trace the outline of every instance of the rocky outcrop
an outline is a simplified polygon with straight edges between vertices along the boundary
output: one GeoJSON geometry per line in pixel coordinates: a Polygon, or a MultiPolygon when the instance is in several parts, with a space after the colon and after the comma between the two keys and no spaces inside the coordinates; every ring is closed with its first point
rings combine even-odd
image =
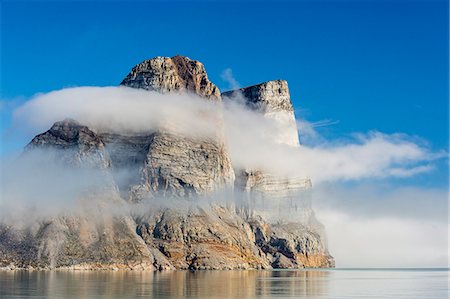
{"type": "Polygon", "coordinates": [[[242,201],[246,204],[242,208],[249,217],[256,215],[262,216],[268,221],[273,222],[277,222],[284,218],[285,221],[302,223],[307,225],[311,217],[314,217],[310,193],[312,186],[310,178],[290,177],[283,177],[258,170],[254,171],[250,170],[237,169],[235,189],[242,193],[242,201]]]}
{"type": "Polygon", "coordinates": [[[274,80],[236,90],[225,92],[221,95],[229,100],[234,101],[243,102],[248,108],[264,115],[267,119],[272,120],[277,128],[277,134],[274,138],[276,142],[293,146],[298,146],[299,144],[298,133],[295,118],[294,111],[290,97],[288,85],[285,80],[274,80]]]}
{"type": "Polygon", "coordinates": [[[100,211],[94,215],[74,215],[47,220],[33,227],[19,229],[9,226],[0,226],[0,266],[13,268],[38,269],[52,269],[56,268],[79,269],[121,269],[154,270],[154,256],[143,241],[135,233],[135,221],[130,217],[102,217],[100,211]]]}
{"type": "MultiPolygon", "coordinates": [[[[67,169],[97,169],[100,177],[108,178],[83,187],[83,194],[77,200],[83,203],[84,209],[33,222],[33,225],[20,226],[9,223],[0,223],[0,266],[9,268],[120,269],[160,270],[169,269],[259,269],[318,267],[333,267],[334,262],[328,251],[322,225],[315,219],[309,195],[311,181],[307,178],[280,177],[261,170],[234,169],[226,146],[220,114],[215,124],[217,132],[214,136],[192,137],[181,136],[167,128],[133,135],[126,135],[89,128],[70,119],[56,123],[46,132],[35,137],[26,148],[24,157],[32,157],[35,152],[52,153],[45,163],[55,162],[67,169]],[[214,193],[221,198],[212,203],[207,200],[214,193]],[[245,196],[242,204],[231,196],[245,196]]],[[[208,78],[202,63],[180,56],[170,57],[157,57],[143,62],[134,67],[121,84],[125,86],[165,93],[191,93],[220,106],[222,98],[219,90],[208,78]]],[[[286,82],[279,79],[225,94],[229,100],[240,98],[249,107],[275,122],[281,128],[274,141],[295,147],[299,146],[293,109],[286,82]]]]}
{"type": "Polygon", "coordinates": [[[34,137],[26,147],[20,159],[17,163],[18,167],[24,174],[21,179],[26,185],[28,182],[30,189],[35,184],[46,185],[47,191],[39,188],[39,193],[46,192],[55,195],[53,188],[58,194],[68,193],[75,197],[73,190],[85,189],[86,193],[82,197],[107,197],[116,199],[120,198],[117,185],[112,174],[112,161],[103,141],[94,131],[72,119],[67,119],[55,123],[48,131],[34,137]],[[34,172],[39,178],[32,178],[34,172]],[[70,171],[66,171],[69,167],[70,171]]]}
{"type": "Polygon", "coordinates": [[[202,63],[179,55],[170,58],[168,57],[156,57],[142,62],[135,66],[132,70],[121,83],[121,85],[136,88],[151,90],[164,93],[171,92],[191,92],[205,98],[215,101],[219,101],[221,97],[219,89],[214,84],[209,81],[206,71],[202,63]]]}
{"type": "Polygon", "coordinates": [[[30,143],[26,147],[26,153],[30,153],[34,150],[39,150],[43,153],[51,154],[52,158],[65,161],[73,166],[87,166],[102,169],[108,169],[111,165],[111,161],[108,153],[105,149],[105,145],[98,135],[87,127],[80,124],[76,121],[71,119],[66,119],[56,123],[47,131],[34,137],[30,143]]]}
{"type": "Polygon", "coordinates": [[[250,222],[256,238],[256,243],[267,256],[270,261],[273,268],[289,268],[318,267],[334,267],[334,260],[328,253],[326,242],[323,237],[322,225],[315,220],[316,223],[308,225],[296,222],[286,222],[269,225],[263,221],[262,222],[260,217],[256,217],[253,221],[250,222]]]}
{"type": "MultiPolygon", "coordinates": [[[[141,183],[132,187],[131,197],[136,200],[146,196],[171,196],[188,197],[194,195],[205,195],[221,189],[232,187],[234,180],[234,173],[229,155],[221,133],[222,128],[219,121],[217,125],[217,138],[190,138],[178,135],[169,131],[162,131],[154,132],[148,144],[148,151],[144,160],[144,166],[141,171],[141,183]]],[[[220,103],[221,97],[219,89],[209,80],[204,67],[202,63],[180,56],[170,57],[157,57],[143,62],[134,67],[121,84],[130,87],[151,90],[164,93],[171,92],[190,92],[208,100],[220,103]]]]}

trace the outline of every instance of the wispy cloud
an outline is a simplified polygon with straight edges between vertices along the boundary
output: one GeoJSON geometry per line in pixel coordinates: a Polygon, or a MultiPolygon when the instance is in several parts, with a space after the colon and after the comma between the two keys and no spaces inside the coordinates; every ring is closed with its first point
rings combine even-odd
{"type": "Polygon", "coordinates": [[[421,187],[422,186],[402,187],[384,184],[366,183],[358,186],[349,186],[332,184],[324,185],[314,189],[314,205],[317,216],[327,229],[330,250],[336,259],[338,267],[446,267],[448,260],[448,215],[447,190],[421,187]]]}
{"type": "Polygon", "coordinates": [[[227,83],[228,83],[228,88],[231,90],[237,89],[241,87],[238,81],[234,78],[233,73],[231,68],[226,68],[221,74],[221,79],[227,83]]]}
{"type": "Polygon", "coordinates": [[[38,95],[26,102],[14,111],[15,126],[26,129],[34,134],[47,130],[54,122],[70,117],[97,130],[110,130],[126,132],[146,132],[163,127],[191,136],[210,136],[217,133],[217,125],[223,121],[233,163],[238,167],[250,169],[260,169],[284,175],[311,177],[314,183],[333,181],[357,180],[371,178],[406,177],[432,170],[434,161],[444,156],[445,153],[432,151],[426,143],[403,134],[385,134],[380,132],[356,133],[345,139],[327,140],[317,132],[316,128],[337,124],[329,120],[312,123],[300,119],[300,130],[312,138],[325,140],[312,145],[305,144],[299,148],[273,142],[286,130],[275,122],[247,109],[242,105],[215,105],[192,95],[172,94],[168,95],[122,87],[77,87],[38,95]]]}
{"type": "Polygon", "coordinates": [[[305,145],[312,146],[325,143],[327,140],[318,132],[317,128],[321,128],[335,125],[339,124],[339,120],[323,120],[312,122],[307,120],[303,118],[297,118],[297,125],[299,133],[299,138],[302,144],[305,145]]]}

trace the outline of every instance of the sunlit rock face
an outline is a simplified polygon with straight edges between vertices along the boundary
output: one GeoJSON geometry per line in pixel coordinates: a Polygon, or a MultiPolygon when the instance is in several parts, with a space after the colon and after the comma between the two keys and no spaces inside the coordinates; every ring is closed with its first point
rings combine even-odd
{"type": "Polygon", "coordinates": [[[171,58],[167,57],[156,57],[142,62],[135,66],[132,70],[121,83],[121,85],[155,91],[164,93],[171,92],[191,92],[210,100],[219,101],[221,97],[219,89],[214,84],[209,81],[205,68],[201,62],[177,55],[171,58]]]}
{"type": "Polygon", "coordinates": [[[274,124],[277,128],[277,134],[274,138],[274,142],[295,146],[299,146],[299,140],[294,111],[290,97],[288,85],[285,80],[274,80],[259,84],[223,93],[223,96],[231,100],[243,102],[247,107],[262,114],[267,118],[273,120],[274,124]]]}
{"type": "MultiPolygon", "coordinates": [[[[256,269],[322,267],[334,267],[334,262],[327,249],[323,226],[314,217],[309,192],[312,182],[307,178],[280,177],[260,170],[234,169],[223,132],[223,117],[215,115],[213,125],[216,133],[211,136],[187,137],[172,131],[169,127],[139,134],[123,134],[87,127],[73,120],[58,121],[46,132],[36,136],[27,147],[24,156],[43,151],[53,153],[48,160],[64,166],[55,169],[70,172],[75,168],[99,170],[99,176],[108,179],[96,180],[92,175],[84,178],[90,185],[83,186],[83,196],[76,201],[82,204],[80,208],[24,225],[0,222],[0,267],[15,268],[30,268],[162,270],[171,269],[256,269]],[[208,201],[213,196],[219,196],[221,200],[208,201]]],[[[122,82],[124,86],[164,93],[189,93],[201,97],[207,103],[221,104],[222,99],[219,89],[209,81],[203,64],[183,56],[151,58],[135,66],[122,82]]],[[[286,81],[276,80],[239,90],[247,107],[274,121],[280,130],[274,138],[275,142],[294,147],[299,146],[295,117],[286,81]]]]}
{"type": "MultiPolygon", "coordinates": [[[[144,166],[141,172],[141,183],[132,187],[131,198],[138,200],[145,195],[156,196],[162,195],[186,197],[209,194],[218,190],[232,187],[234,180],[234,174],[229,155],[221,135],[222,127],[219,120],[217,124],[217,138],[189,138],[175,134],[169,130],[154,132],[148,144],[148,151],[144,160],[144,166]]],[[[155,91],[163,93],[178,92],[190,92],[207,100],[221,103],[221,97],[219,89],[209,81],[203,63],[181,56],[169,57],[157,57],[143,62],[134,67],[121,84],[125,86],[155,91]]]]}

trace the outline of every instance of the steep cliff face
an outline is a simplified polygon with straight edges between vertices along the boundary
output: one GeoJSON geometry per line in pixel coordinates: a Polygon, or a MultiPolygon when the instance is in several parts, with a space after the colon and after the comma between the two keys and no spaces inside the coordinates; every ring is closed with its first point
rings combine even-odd
{"type": "Polygon", "coordinates": [[[111,161],[108,153],[105,149],[105,145],[98,135],[92,131],[87,127],[80,124],[76,121],[71,119],[67,119],[56,123],[47,131],[34,137],[31,142],[27,145],[26,150],[29,152],[38,149],[46,151],[48,153],[55,152],[54,158],[63,160],[75,166],[89,166],[103,169],[107,169],[111,167],[111,161]]]}
{"type": "Polygon", "coordinates": [[[290,97],[288,85],[285,80],[275,80],[223,93],[223,97],[233,101],[243,101],[246,106],[252,110],[259,112],[267,118],[274,121],[275,125],[278,126],[278,134],[274,137],[276,142],[293,146],[298,146],[299,144],[298,133],[295,118],[294,111],[290,97]]]}
{"type": "MultiPolygon", "coordinates": [[[[310,191],[312,187],[311,179],[304,177],[284,177],[259,169],[235,169],[236,177],[235,188],[243,193],[245,206],[241,209],[250,220],[261,216],[272,225],[264,231],[260,226],[256,228],[257,242],[266,254],[273,256],[273,266],[280,267],[296,267],[303,265],[314,267],[321,266],[332,266],[334,262],[327,251],[325,231],[322,225],[317,221],[312,206],[310,191]]],[[[236,90],[222,93],[227,100],[240,102],[250,109],[262,114],[267,119],[273,121],[280,129],[274,137],[273,142],[299,148],[298,131],[287,82],[283,80],[275,80],[236,90]]]]}
{"type": "Polygon", "coordinates": [[[154,270],[155,257],[146,244],[135,234],[135,221],[130,217],[117,217],[101,216],[103,212],[99,209],[95,215],[76,215],[49,219],[32,227],[22,228],[0,225],[0,267],[12,269],[52,269],[56,268],[65,269],[109,269],[154,270]]]}
{"type": "Polygon", "coordinates": [[[246,221],[237,215],[235,211],[224,207],[200,205],[179,209],[167,209],[147,214],[138,221],[137,232],[148,245],[159,249],[166,258],[169,265],[177,269],[252,269],[271,268],[270,261],[265,254],[255,243],[255,238],[250,226],[246,221]]]}
{"type": "MultiPolygon", "coordinates": [[[[140,192],[144,191],[148,191],[156,196],[175,196],[188,197],[204,195],[227,188],[231,188],[234,181],[234,173],[231,166],[231,162],[225,147],[219,140],[201,140],[182,137],[167,133],[160,132],[155,133],[149,147],[142,171],[142,176],[143,184],[136,186],[140,192]]],[[[132,191],[136,190],[135,186],[132,191]]]]}
{"type": "MultiPolygon", "coordinates": [[[[281,219],[294,220],[305,223],[309,222],[308,218],[312,212],[308,191],[312,186],[311,180],[306,177],[283,177],[269,173],[267,171],[259,169],[235,169],[236,175],[235,188],[249,194],[249,209],[257,212],[257,214],[264,214],[265,210],[270,211],[274,208],[281,213],[285,213],[281,219]],[[301,205],[300,210],[297,205],[301,205]],[[264,210],[260,209],[264,206],[264,210]]],[[[298,132],[293,108],[288,87],[287,82],[283,80],[275,80],[229,92],[223,94],[227,100],[243,102],[249,108],[261,114],[268,119],[272,121],[281,128],[273,138],[273,142],[295,147],[299,146],[298,132]]]]}
{"type": "MultiPolygon", "coordinates": [[[[166,128],[134,135],[122,135],[115,132],[99,132],[69,119],[55,123],[48,131],[35,137],[26,148],[25,156],[38,152],[52,152],[50,158],[68,169],[83,168],[99,170],[98,175],[107,178],[88,187],[79,201],[87,204],[83,210],[40,221],[29,227],[17,227],[8,223],[0,224],[0,267],[22,268],[113,269],[255,269],[321,267],[331,267],[335,264],[327,249],[323,227],[314,217],[308,192],[312,182],[307,178],[281,177],[258,170],[236,169],[237,179],[224,139],[222,118],[218,115],[215,125],[217,133],[213,136],[195,138],[182,136],[166,128]],[[245,196],[244,205],[208,203],[207,197],[218,193],[228,203],[237,202],[229,196],[245,196]]],[[[172,58],[158,57],[143,62],[134,67],[121,84],[125,86],[167,93],[192,93],[212,103],[221,104],[222,98],[219,90],[208,78],[204,67],[200,62],[176,55],[172,58]]],[[[275,141],[293,146],[299,146],[294,114],[286,82],[279,79],[225,94],[232,99],[237,95],[245,100],[247,106],[277,123],[281,129],[275,141]]]]}
{"type": "MultiPolygon", "coordinates": [[[[157,196],[161,195],[187,197],[194,195],[204,195],[223,188],[230,188],[234,182],[234,174],[229,155],[221,135],[222,128],[219,121],[217,125],[217,138],[190,138],[178,135],[167,130],[154,132],[148,144],[148,151],[144,160],[144,166],[141,171],[141,181],[139,185],[132,186],[131,197],[137,201],[144,196],[157,196]]],[[[190,92],[208,100],[220,103],[221,97],[219,89],[209,80],[204,67],[201,63],[182,56],[176,56],[171,58],[163,57],[157,57],[143,62],[134,67],[121,84],[130,87],[151,90],[164,93],[173,92],[190,92]]]]}

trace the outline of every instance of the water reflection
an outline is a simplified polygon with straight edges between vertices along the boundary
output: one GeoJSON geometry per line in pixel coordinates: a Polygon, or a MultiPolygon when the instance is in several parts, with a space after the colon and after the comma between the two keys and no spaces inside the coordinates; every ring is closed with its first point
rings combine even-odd
{"type": "Polygon", "coordinates": [[[0,271],[0,294],[2,298],[95,298],[133,298],[137,297],[150,298],[258,298],[291,297],[301,298],[310,297],[319,297],[327,293],[328,271],[203,271],[195,272],[181,271],[159,272],[114,272],[84,271],[76,272],[54,271],[50,272],[44,271],[0,271]]]}

